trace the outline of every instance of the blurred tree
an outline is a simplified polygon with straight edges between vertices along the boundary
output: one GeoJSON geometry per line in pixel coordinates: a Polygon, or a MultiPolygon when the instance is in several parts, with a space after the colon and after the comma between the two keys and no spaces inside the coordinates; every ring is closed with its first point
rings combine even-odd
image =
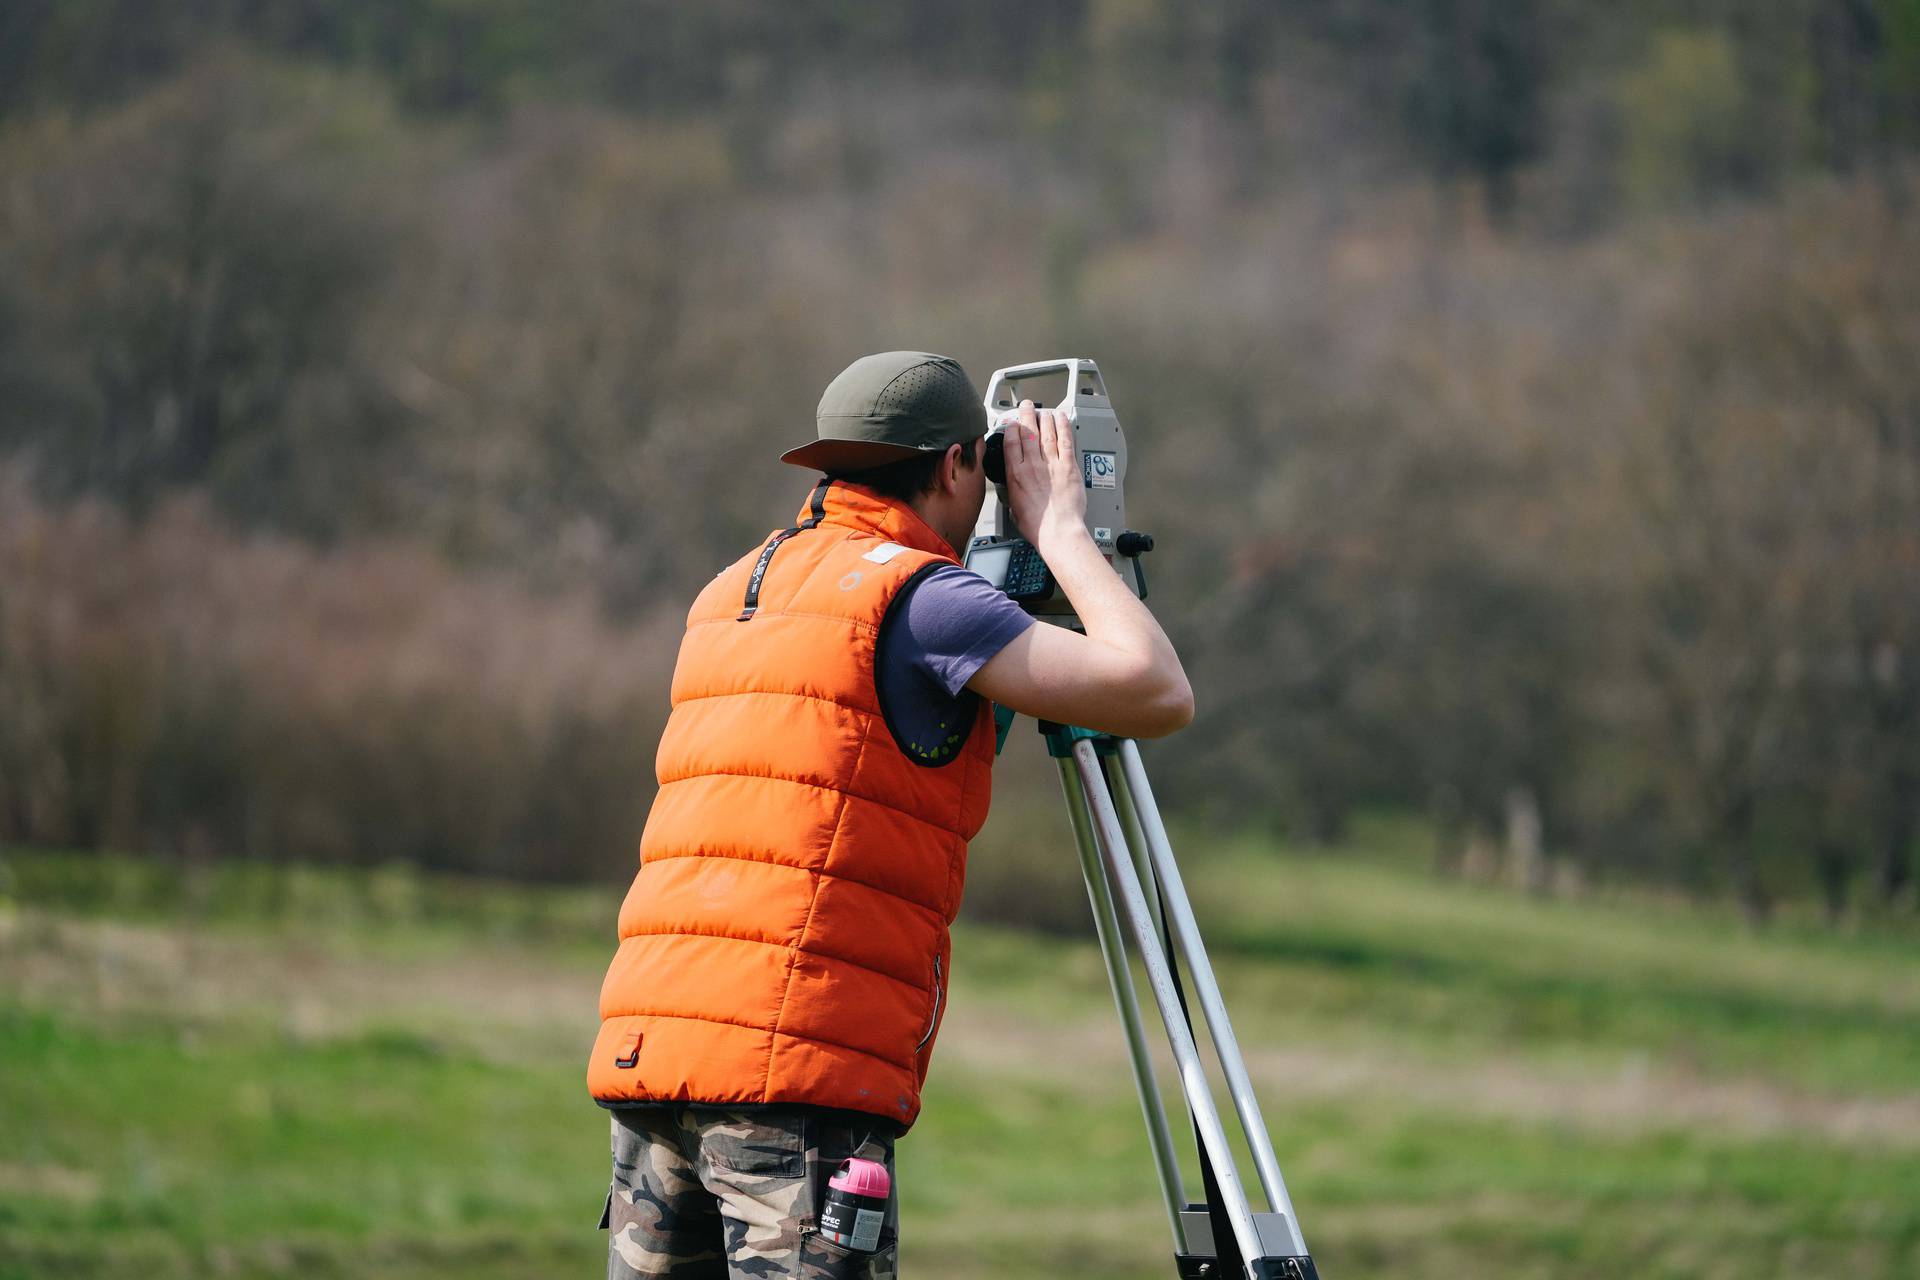
{"type": "Polygon", "coordinates": [[[357,338],[372,286],[400,241],[369,190],[380,164],[383,117],[324,77],[229,59],[197,77],[76,131],[57,118],[9,136],[0,222],[0,267],[19,313],[33,316],[22,343],[0,355],[4,380],[22,393],[0,409],[0,444],[36,455],[43,479],[61,493],[99,492],[140,510],[173,487],[206,486],[229,511],[324,536],[361,522],[379,504],[379,467],[395,420],[376,392],[357,338]]]}
{"type": "Polygon", "coordinates": [[[1652,696],[1631,732],[1651,753],[1673,806],[1717,853],[1753,915],[1764,916],[1772,897],[1758,854],[1769,810],[1778,816],[1789,792],[1812,798],[1816,872],[1836,903],[1865,843],[1877,846],[1894,886],[1902,885],[1913,829],[1914,680],[1906,659],[1920,636],[1914,531],[1920,528],[1920,468],[1915,468],[1916,388],[1898,351],[1913,322],[1904,222],[1894,207],[1866,192],[1813,200],[1793,217],[1765,223],[1748,216],[1715,240],[1695,238],[1665,251],[1686,253],[1687,287],[1639,318],[1631,363],[1644,380],[1607,429],[1620,461],[1605,483],[1631,517],[1609,516],[1604,537],[1626,621],[1617,635],[1652,696]],[[1832,317],[1850,315],[1844,334],[1832,317]]]}
{"type": "Polygon", "coordinates": [[[1696,200],[1715,192],[1751,186],[1755,178],[1744,94],[1734,46],[1721,32],[1711,30],[1660,32],[1645,63],[1626,76],[1622,88],[1626,127],[1627,190],[1645,204],[1674,199],[1696,200]]]}
{"type": "Polygon", "coordinates": [[[616,4],[603,0],[219,0],[158,10],[117,0],[23,1],[0,14],[0,450],[37,458],[45,494],[105,494],[150,522],[119,529],[97,506],[45,513],[22,492],[0,596],[0,823],[45,837],[508,868],[528,848],[549,868],[591,870],[631,817],[680,606],[715,567],[792,513],[806,485],[774,455],[807,431],[816,390],[858,351],[905,344],[955,351],[974,369],[1062,348],[1094,352],[1113,373],[1135,449],[1137,521],[1161,534],[1155,598],[1190,658],[1204,713],[1172,759],[1192,801],[1329,840],[1363,806],[1430,807],[1459,838],[1582,857],[1583,869],[1740,887],[1752,911],[1818,883],[1835,913],[1872,892],[1910,902],[1916,801],[1916,463],[1911,181],[1920,71],[1920,0],[1322,1],[1184,7],[1161,0],[616,4]],[[326,556],[232,535],[228,521],[329,542],[326,556]],[[173,495],[210,495],[222,516],[182,534],[173,495]],[[1450,235],[1469,196],[1502,225],[1450,235]],[[407,540],[405,553],[367,554],[371,531],[407,540]],[[478,586],[505,567],[537,592],[478,586]],[[631,629],[578,611],[587,590],[631,629]],[[588,691],[554,682],[582,663],[596,673],[588,691]],[[581,808],[552,808],[571,776],[581,808]],[[1828,186],[1818,169],[1872,171],[1828,186]]]}
{"type": "Polygon", "coordinates": [[[1514,181],[1521,168],[1539,155],[1545,140],[1544,99],[1551,72],[1542,0],[1419,0],[1405,20],[1410,56],[1404,91],[1407,128],[1425,162],[1443,183],[1465,174],[1478,179],[1490,215],[1497,224],[1509,221],[1518,199],[1514,181]]]}
{"type": "Polygon", "coordinates": [[[1888,139],[1896,147],[1911,147],[1920,140],[1920,0],[1880,0],[1879,11],[1884,56],[1875,73],[1876,87],[1883,101],[1888,139]]]}
{"type": "Polygon", "coordinates": [[[1814,109],[1826,162],[1843,171],[1866,165],[1882,165],[1890,137],[1887,97],[1877,74],[1886,57],[1885,18],[1879,0],[1825,0],[1815,8],[1810,20],[1809,43],[1816,74],[1814,109]]]}

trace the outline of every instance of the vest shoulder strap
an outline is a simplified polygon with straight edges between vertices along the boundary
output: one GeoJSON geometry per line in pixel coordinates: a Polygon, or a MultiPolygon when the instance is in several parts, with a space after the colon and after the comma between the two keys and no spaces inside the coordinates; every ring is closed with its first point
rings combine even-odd
{"type": "Polygon", "coordinates": [[[751,620],[757,611],[762,583],[775,553],[784,542],[801,532],[818,526],[824,518],[826,493],[832,482],[830,478],[823,477],[813,490],[809,500],[809,517],[797,525],[775,533],[764,546],[749,578],[741,609],[735,620],[743,622],[751,620]]]}

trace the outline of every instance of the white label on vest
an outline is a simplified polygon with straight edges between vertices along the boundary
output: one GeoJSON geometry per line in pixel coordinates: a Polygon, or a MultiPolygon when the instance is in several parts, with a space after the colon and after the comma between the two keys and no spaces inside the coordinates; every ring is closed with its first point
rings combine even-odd
{"type": "Polygon", "coordinates": [[[879,564],[885,564],[906,550],[905,546],[892,542],[886,542],[866,553],[862,559],[879,564]]]}

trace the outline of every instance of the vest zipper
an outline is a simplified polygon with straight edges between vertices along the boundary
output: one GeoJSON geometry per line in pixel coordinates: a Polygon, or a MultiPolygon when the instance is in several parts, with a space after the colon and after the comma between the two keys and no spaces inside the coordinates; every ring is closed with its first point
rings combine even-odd
{"type": "Polygon", "coordinates": [[[942,996],[942,970],[940,957],[936,954],[934,961],[933,1003],[926,1031],[914,1047],[915,1054],[922,1050],[934,1034],[938,1021],[942,996]]]}

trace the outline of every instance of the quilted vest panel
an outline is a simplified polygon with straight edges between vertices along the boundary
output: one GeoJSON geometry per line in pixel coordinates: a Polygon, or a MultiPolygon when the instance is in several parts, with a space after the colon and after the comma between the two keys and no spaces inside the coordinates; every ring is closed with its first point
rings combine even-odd
{"type": "Polygon", "coordinates": [[[672,684],[672,711],[656,757],[658,790],[640,843],[641,866],[620,911],[618,949],[602,987],[600,1030],[588,1065],[589,1092],[605,1105],[674,1101],[731,1104],[807,1103],[866,1112],[911,1125],[942,1016],[950,956],[948,928],[960,905],[967,845],[988,814],[994,741],[991,706],[983,700],[924,763],[908,757],[884,721],[875,685],[875,656],[888,610],[908,581],[954,558],[946,543],[909,508],[843,482],[821,483],[792,530],[777,533],[714,578],[691,609],[672,684]]]}

